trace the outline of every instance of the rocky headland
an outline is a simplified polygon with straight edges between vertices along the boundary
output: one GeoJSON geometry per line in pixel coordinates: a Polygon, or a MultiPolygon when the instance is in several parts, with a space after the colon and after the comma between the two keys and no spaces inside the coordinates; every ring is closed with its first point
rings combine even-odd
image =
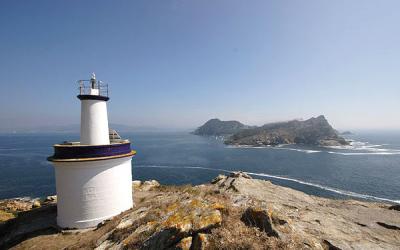
{"type": "Polygon", "coordinates": [[[215,119],[209,121],[197,129],[194,133],[198,135],[226,135],[225,144],[241,146],[275,146],[283,144],[300,144],[318,146],[340,146],[349,144],[328,122],[323,115],[303,121],[298,120],[294,120],[286,122],[271,123],[258,127],[253,127],[247,126],[235,121],[236,126],[233,126],[233,123],[220,121],[215,119]],[[240,127],[237,123],[241,125],[240,127]]]}
{"type": "Polygon", "coordinates": [[[133,182],[135,207],[105,222],[96,228],[81,230],[62,230],[56,226],[56,197],[48,197],[44,200],[11,199],[0,201],[1,220],[0,227],[0,249],[183,249],[400,249],[400,206],[396,205],[350,200],[332,200],[309,195],[262,180],[253,179],[245,173],[237,172],[228,176],[220,175],[207,184],[195,186],[162,186],[157,181],[133,182]]]}

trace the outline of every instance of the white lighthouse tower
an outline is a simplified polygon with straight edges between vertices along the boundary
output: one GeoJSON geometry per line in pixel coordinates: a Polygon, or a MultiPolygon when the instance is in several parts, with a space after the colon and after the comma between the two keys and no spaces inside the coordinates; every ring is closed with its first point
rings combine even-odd
{"type": "Polygon", "coordinates": [[[96,80],[93,73],[91,79],[78,81],[80,90],[78,97],[81,101],[81,117],[80,142],[66,142],[54,145],[54,155],[48,158],[53,162],[55,169],[57,196],[57,224],[63,228],[84,228],[93,227],[105,220],[133,207],[132,194],[132,180],[131,161],[133,156],[136,152],[132,150],[129,141],[109,136],[107,109],[108,93],[108,85],[96,80]]]}

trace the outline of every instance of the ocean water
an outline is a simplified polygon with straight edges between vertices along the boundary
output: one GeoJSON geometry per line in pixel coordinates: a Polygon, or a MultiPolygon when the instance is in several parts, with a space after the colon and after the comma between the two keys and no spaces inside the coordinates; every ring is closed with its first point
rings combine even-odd
{"type": "MultiPolygon", "coordinates": [[[[326,148],[289,145],[277,147],[233,147],[224,145],[221,138],[196,136],[185,132],[161,133],[122,133],[122,137],[131,139],[133,148],[138,151],[133,161],[133,178],[142,180],[155,179],[164,184],[199,184],[208,182],[217,175],[239,170],[247,172],[255,178],[266,179],[276,184],[293,188],[307,193],[324,197],[362,199],[395,203],[400,203],[400,132],[360,133],[347,137],[353,141],[351,146],[326,148]]],[[[54,167],[45,159],[53,153],[52,144],[68,140],[78,140],[78,134],[18,134],[0,135],[0,199],[26,196],[37,197],[55,194],[54,167]]]]}

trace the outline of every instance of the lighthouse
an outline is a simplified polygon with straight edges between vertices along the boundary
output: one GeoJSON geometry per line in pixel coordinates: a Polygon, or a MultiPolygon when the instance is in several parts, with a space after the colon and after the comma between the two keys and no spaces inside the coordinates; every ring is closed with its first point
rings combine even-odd
{"type": "Polygon", "coordinates": [[[54,145],[54,155],[47,159],[52,162],[55,169],[55,173],[57,196],[57,224],[62,228],[87,228],[96,226],[103,221],[133,207],[132,192],[132,178],[131,161],[136,152],[131,147],[130,141],[122,139],[114,132],[110,134],[108,124],[107,104],[109,100],[108,91],[108,85],[96,80],[94,72],[89,80],[78,80],[79,88],[78,98],[81,104],[80,142],[66,142],[54,145]]]}

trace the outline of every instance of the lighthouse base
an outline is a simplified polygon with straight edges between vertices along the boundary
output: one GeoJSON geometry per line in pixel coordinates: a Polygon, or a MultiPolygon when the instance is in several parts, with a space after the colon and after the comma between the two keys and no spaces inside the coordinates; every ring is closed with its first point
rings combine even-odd
{"type": "Polygon", "coordinates": [[[132,192],[132,177],[131,162],[132,156],[126,157],[95,161],[59,162],[53,162],[55,168],[57,196],[57,224],[62,228],[79,228],[77,229],[94,227],[103,221],[121,213],[133,207],[132,192]]]}

